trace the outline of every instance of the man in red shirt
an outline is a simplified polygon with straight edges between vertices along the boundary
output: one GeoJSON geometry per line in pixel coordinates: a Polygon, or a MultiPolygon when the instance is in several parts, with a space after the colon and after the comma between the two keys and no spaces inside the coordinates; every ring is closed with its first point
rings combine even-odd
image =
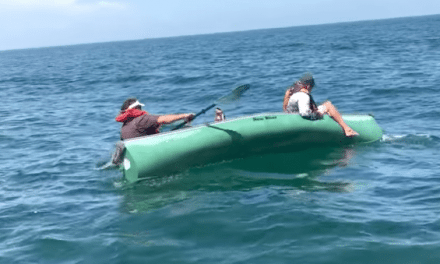
{"type": "Polygon", "coordinates": [[[123,123],[121,129],[121,140],[155,134],[159,133],[159,128],[164,124],[169,124],[179,120],[184,120],[187,122],[191,121],[194,117],[194,114],[179,114],[157,115],[151,115],[147,112],[142,110],[142,106],[145,104],[141,104],[136,98],[129,98],[122,104],[121,111],[115,119],[118,123],[119,122],[123,123]]]}

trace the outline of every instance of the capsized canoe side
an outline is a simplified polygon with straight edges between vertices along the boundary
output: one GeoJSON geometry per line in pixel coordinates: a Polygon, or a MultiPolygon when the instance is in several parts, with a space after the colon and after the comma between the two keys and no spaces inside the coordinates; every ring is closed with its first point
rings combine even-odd
{"type": "Polygon", "coordinates": [[[166,175],[183,171],[191,167],[260,154],[286,152],[291,152],[315,146],[332,146],[374,142],[382,138],[383,132],[371,115],[343,115],[343,118],[348,125],[358,132],[359,136],[351,138],[345,137],[341,128],[334,120],[327,116],[319,120],[307,120],[297,114],[275,113],[260,114],[232,119],[222,122],[205,124],[183,129],[129,140],[125,141],[125,151],[124,162],[120,165],[127,182],[135,182],[144,177],[166,175]]]}

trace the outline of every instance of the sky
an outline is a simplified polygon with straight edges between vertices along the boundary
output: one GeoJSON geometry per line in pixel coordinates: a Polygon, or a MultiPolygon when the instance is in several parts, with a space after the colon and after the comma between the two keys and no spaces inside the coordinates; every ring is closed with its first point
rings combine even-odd
{"type": "Polygon", "coordinates": [[[20,49],[102,42],[144,39],[177,36],[241,31],[257,29],[286,27],[379,19],[440,14],[440,0],[0,0],[0,50],[20,49]]]}

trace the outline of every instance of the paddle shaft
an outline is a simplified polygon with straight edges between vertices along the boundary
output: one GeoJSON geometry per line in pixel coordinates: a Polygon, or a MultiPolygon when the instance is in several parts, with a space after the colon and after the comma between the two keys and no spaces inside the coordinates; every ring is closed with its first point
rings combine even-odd
{"type": "MultiPolygon", "coordinates": [[[[193,120],[200,115],[205,113],[207,111],[216,106],[215,102],[214,104],[213,104],[202,110],[195,115],[194,116],[191,120],[193,120]]],[[[181,128],[189,122],[187,121],[185,121],[185,122],[179,125],[172,129],[172,130],[176,130],[181,128]]]]}
{"type": "Polygon", "coordinates": [[[220,98],[211,105],[197,113],[191,120],[187,121],[186,121],[172,129],[172,130],[176,130],[181,128],[190,121],[194,120],[194,119],[200,115],[205,113],[208,110],[214,107],[218,104],[222,104],[227,103],[238,100],[245,91],[249,89],[250,85],[248,84],[244,84],[246,85],[241,85],[236,88],[229,94],[220,98]]]}

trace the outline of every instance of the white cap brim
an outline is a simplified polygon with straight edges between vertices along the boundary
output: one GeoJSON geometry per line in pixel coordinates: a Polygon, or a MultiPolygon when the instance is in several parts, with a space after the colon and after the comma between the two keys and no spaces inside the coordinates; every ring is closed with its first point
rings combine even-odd
{"type": "Polygon", "coordinates": [[[128,107],[127,109],[131,109],[136,107],[139,106],[144,106],[144,104],[142,104],[138,101],[135,102],[128,107]]]}

